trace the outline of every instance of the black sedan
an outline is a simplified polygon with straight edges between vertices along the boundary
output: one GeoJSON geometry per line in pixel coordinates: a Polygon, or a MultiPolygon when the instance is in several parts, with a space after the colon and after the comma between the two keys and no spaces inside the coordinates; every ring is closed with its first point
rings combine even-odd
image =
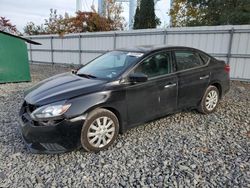
{"type": "Polygon", "coordinates": [[[37,153],[55,153],[68,151],[82,147],[87,151],[99,151],[108,148],[115,140],[118,134],[143,123],[158,118],[186,109],[196,109],[202,113],[207,114],[214,112],[217,106],[219,101],[229,89],[229,66],[223,61],[218,60],[199,50],[187,47],[169,46],[161,47],[149,46],[116,50],[109,52],[97,58],[73,72],[56,75],[41,82],[26,92],[24,102],[20,111],[20,127],[24,141],[31,151],[37,153]]]}

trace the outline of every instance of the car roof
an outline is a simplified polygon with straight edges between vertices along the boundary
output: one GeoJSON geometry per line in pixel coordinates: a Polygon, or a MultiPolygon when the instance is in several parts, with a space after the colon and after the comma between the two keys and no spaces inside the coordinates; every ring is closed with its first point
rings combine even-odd
{"type": "Polygon", "coordinates": [[[183,46],[179,46],[163,45],[141,45],[143,46],[138,46],[122,48],[116,50],[125,51],[136,52],[147,53],[160,50],[167,49],[188,49],[197,50],[197,49],[189,47],[183,46]]]}

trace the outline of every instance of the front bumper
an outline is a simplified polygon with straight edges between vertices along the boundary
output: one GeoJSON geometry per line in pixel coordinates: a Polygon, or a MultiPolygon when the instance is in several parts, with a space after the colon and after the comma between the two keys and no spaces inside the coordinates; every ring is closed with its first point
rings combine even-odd
{"type": "Polygon", "coordinates": [[[20,130],[24,141],[28,149],[33,153],[45,153],[49,154],[54,153],[61,153],[74,150],[81,146],[80,141],[81,130],[84,122],[84,120],[80,119],[75,121],[67,119],[65,119],[58,121],[54,124],[50,125],[43,125],[39,122],[36,122],[31,119],[28,112],[26,112],[23,106],[20,112],[20,130]]]}

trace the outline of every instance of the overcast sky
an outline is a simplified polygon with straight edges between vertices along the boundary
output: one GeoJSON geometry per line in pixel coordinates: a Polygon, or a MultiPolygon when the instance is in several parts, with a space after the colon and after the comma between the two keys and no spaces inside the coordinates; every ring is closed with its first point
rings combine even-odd
{"type": "MultiPolygon", "coordinates": [[[[59,14],[63,14],[66,12],[73,16],[76,9],[76,0],[18,0],[0,0],[0,16],[6,17],[6,18],[10,19],[11,23],[17,26],[18,30],[22,32],[24,27],[26,23],[31,21],[36,24],[40,24],[44,23],[44,19],[48,17],[50,8],[57,9],[59,14]]],[[[161,19],[162,24],[161,27],[169,23],[169,18],[166,13],[169,11],[170,4],[170,0],[160,0],[155,7],[157,16],[161,19]]],[[[90,10],[90,7],[93,1],[97,10],[97,4],[96,4],[98,0],[83,0],[83,10],[90,10]]],[[[124,10],[123,15],[127,22],[128,18],[128,3],[123,3],[124,10]]]]}

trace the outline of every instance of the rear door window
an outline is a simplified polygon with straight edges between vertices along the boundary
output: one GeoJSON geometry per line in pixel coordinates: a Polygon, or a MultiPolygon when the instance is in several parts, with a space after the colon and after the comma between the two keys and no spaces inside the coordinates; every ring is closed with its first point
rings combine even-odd
{"type": "Polygon", "coordinates": [[[185,70],[201,66],[205,64],[206,64],[201,58],[201,57],[198,53],[193,51],[189,51],[185,50],[186,51],[176,51],[174,52],[176,61],[177,71],[185,70]]]}

